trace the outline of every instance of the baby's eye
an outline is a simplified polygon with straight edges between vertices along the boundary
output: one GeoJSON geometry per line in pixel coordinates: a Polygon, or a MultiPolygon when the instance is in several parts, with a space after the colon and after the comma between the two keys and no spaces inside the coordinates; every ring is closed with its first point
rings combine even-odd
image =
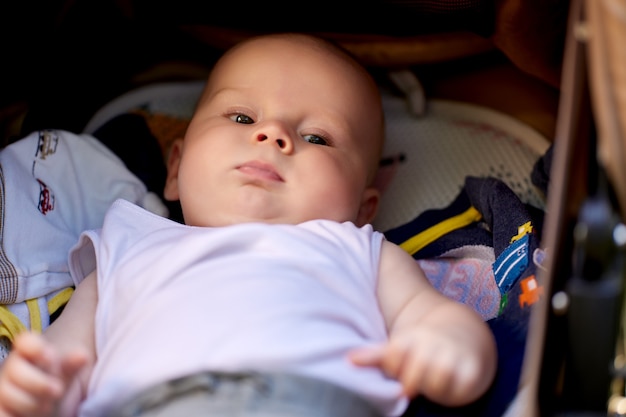
{"type": "Polygon", "coordinates": [[[308,142],[314,144],[328,146],[329,144],[327,140],[320,136],[312,134],[306,134],[308,135],[303,135],[303,139],[308,142]]]}
{"type": "Polygon", "coordinates": [[[237,123],[246,124],[253,124],[254,120],[250,117],[244,114],[234,114],[230,116],[231,120],[237,123]]]}

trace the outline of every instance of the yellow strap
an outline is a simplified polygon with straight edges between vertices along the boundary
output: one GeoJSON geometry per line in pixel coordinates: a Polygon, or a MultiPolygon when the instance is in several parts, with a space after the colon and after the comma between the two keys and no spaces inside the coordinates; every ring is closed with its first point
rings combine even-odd
{"type": "Polygon", "coordinates": [[[38,302],[38,299],[30,299],[26,301],[26,305],[29,311],[30,323],[30,327],[33,332],[41,333],[42,329],[41,315],[38,302]]]}
{"type": "Polygon", "coordinates": [[[403,242],[400,245],[405,251],[412,255],[442,236],[452,231],[468,225],[481,219],[481,214],[473,207],[471,207],[464,212],[458,215],[454,216],[434,225],[403,242]]]}
{"type": "Polygon", "coordinates": [[[19,319],[19,318],[15,315],[3,305],[0,305],[0,337],[6,337],[12,342],[17,335],[22,332],[28,330],[19,319]]]}
{"type": "MultiPolygon", "coordinates": [[[[0,305],[0,337],[6,337],[12,342],[18,334],[28,329],[15,314],[13,314],[5,305],[0,305]]],[[[30,299],[25,302],[29,312],[30,324],[30,330],[41,333],[42,329],[41,313],[37,299],[30,299]]],[[[62,306],[65,305],[73,293],[74,288],[66,288],[50,299],[47,303],[49,314],[52,314],[62,306]]]]}
{"type": "Polygon", "coordinates": [[[49,315],[54,314],[58,309],[66,304],[74,291],[73,287],[68,287],[61,291],[53,297],[48,301],[48,309],[49,315]]]}

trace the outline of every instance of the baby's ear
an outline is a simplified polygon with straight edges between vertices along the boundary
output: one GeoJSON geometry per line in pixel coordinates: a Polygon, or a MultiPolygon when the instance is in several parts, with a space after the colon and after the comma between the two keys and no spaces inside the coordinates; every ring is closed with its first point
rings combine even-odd
{"type": "Polygon", "coordinates": [[[379,204],[380,197],[380,193],[378,189],[371,187],[365,190],[362,197],[361,206],[360,206],[356,221],[356,225],[360,227],[367,224],[371,223],[377,213],[379,204]]]}
{"type": "Polygon", "coordinates": [[[178,179],[179,166],[182,155],[183,139],[176,139],[172,144],[168,155],[167,166],[167,176],[163,194],[165,199],[169,201],[174,201],[179,200],[178,179]]]}

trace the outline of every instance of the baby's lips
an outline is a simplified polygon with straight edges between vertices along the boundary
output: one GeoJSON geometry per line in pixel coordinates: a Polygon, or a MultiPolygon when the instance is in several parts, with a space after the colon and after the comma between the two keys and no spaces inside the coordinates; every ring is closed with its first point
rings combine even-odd
{"type": "Polygon", "coordinates": [[[239,171],[252,176],[272,181],[284,182],[284,180],[277,171],[272,165],[264,162],[258,161],[249,161],[237,167],[239,171]]]}

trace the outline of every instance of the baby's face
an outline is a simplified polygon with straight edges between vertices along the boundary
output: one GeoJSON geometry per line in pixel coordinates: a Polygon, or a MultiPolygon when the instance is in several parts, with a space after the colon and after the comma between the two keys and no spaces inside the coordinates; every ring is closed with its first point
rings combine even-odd
{"type": "Polygon", "coordinates": [[[171,163],[165,197],[180,199],[186,224],[201,226],[219,226],[243,222],[298,223],[317,218],[364,223],[370,220],[370,213],[363,213],[363,203],[369,205],[365,210],[376,209],[378,194],[368,186],[375,172],[382,133],[380,99],[370,80],[345,61],[324,50],[312,49],[310,45],[286,39],[260,39],[244,45],[227,56],[215,68],[181,146],[179,161],[171,163]]]}

